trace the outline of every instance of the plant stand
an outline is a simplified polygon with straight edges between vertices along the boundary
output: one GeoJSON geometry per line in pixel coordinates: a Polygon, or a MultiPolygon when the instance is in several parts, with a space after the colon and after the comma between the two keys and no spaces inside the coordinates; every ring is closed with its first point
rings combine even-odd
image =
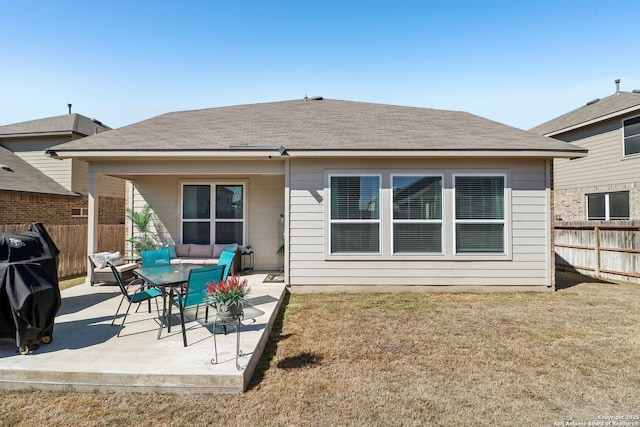
{"type": "Polygon", "coordinates": [[[241,321],[244,316],[243,311],[242,313],[228,317],[221,317],[217,314],[215,318],[212,327],[212,331],[214,339],[214,359],[211,359],[211,364],[218,364],[217,348],[216,333],[215,329],[217,324],[221,324],[223,326],[224,334],[227,335],[227,331],[226,327],[231,324],[235,324],[236,332],[236,349],[235,354],[236,368],[239,370],[243,369],[239,364],[238,358],[242,356],[242,352],[240,349],[240,329],[241,321]]]}
{"type": "Polygon", "coordinates": [[[241,253],[242,263],[242,270],[244,271],[248,271],[253,272],[254,268],[254,255],[253,251],[249,250],[251,251],[246,251],[241,253]]]}

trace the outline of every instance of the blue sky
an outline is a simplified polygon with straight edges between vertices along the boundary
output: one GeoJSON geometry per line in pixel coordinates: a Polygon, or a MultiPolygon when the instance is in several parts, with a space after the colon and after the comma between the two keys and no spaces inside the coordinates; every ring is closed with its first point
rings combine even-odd
{"type": "Polygon", "coordinates": [[[73,103],[73,111],[118,127],[171,111],[322,96],[328,98],[466,111],[510,125],[526,129],[585,104],[589,100],[614,94],[614,79],[621,78],[621,90],[640,89],[640,56],[638,52],[640,3],[636,0],[475,1],[471,0],[431,1],[207,1],[119,0],[95,2],[79,1],[0,1],[0,125],[67,113],[67,103],[73,103]]]}

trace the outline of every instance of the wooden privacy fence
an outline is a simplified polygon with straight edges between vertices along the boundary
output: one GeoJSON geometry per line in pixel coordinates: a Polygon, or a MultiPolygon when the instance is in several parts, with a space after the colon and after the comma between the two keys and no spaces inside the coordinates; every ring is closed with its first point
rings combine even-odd
{"type": "MultiPolygon", "coordinates": [[[[58,271],[58,277],[68,277],[86,274],[87,270],[87,241],[88,229],[87,225],[44,225],[47,231],[60,251],[58,271]]],[[[98,251],[119,251],[124,255],[125,237],[125,225],[114,224],[112,225],[99,225],[98,236],[98,251]]],[[[29,224],[0,224],[0,233],[22,233],[26,231],[29,224]]]]}
{"type": "Polygon", "coordinates": [[[582,273],[608,279],[630,281],[640,283],[640,224],[617,222],[602,224],[598,224],[583,222],[573,222],[569,223],[559,223],[554,225],[555,239],[556,267],[563,269],[573,269],[582,273]]]}

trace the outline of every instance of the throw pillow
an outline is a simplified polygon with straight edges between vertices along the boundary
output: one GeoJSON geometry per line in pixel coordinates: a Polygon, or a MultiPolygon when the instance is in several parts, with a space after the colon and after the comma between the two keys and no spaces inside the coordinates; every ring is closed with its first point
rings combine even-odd
{"type": "Polygon", "coordinates": [[[174,245],[169,245],[168,247],[169,253],[169,257],[172,259],[177,257],[176,250],[176,246],[174,245]]]}
{"type": "Polygon", "coordinates": [[[96,268],[102,268],[106,267],[106,255],[110,254],[110,252],[100,252],[98,253],[92,254],[90,257],[96,268]]]}
{"type": "Polygon", "coordinates": [[[230,252],[234,253],[238,251],[238,244],[228,244],[224,249],[224,251],[230,252]]]}
{"type": "Polygon", "coordinates": [[[110,253],[107,255],[105,257],[106,262],[110,262],[115,266],[122,265],[125,263],[124,262],[119,251],[117,251],[113,253],[110,253]]]}

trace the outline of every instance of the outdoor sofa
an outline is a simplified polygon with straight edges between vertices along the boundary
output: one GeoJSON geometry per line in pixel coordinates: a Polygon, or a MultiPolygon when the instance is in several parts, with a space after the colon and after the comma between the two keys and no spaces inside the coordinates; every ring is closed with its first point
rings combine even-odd
{"type": "MultiPolygon", "coordinates": [[[[211,265],[217,265],[220,255],[224,251],[235,253],[230,271],[234,273],[239,272],[240,266],[238,259],[239,248],[238,244],[213,244],[209,245],[189,244],[177,244],[168,246],[171,264],[194,264],[206,266],[211,265]]],[[[91,285],[102,282],[107,283],[116,283],[116,280],[110,268],[107,264],[107,261],[111,261],[123,280],[133,277],[133,270],[141,265],[136,262],[124,262],[119,252],[101,252],[89,256],[89,261],[91,272],[91,285]]]]}
{"type": "Polygon", "coordinates": [[[139,266],[139,264],[135,262],[124,262],[124,261],[119,252],[100,252],[89,256],[90,276],[90,282],[92,286],[97,283],[103,282],[106,283],[116,283],[116,279],[111,269],[106,263],[111,261],[123,280],[126,280],[133,277],[133,270],[139,266]]]}
{"type": "Polygon", "coordinates": [[[205,266],[210,265],[217,265],[220,255],[224,251],[231,252],[235,254],[232,264],[231,271],[235,273],[239,272],[239,265],[238,258],[239,248],[238,244],[212,244],[208,245],[194,244],[177,244],[168,246],[171,264],[196,264],[205,266]]]}

